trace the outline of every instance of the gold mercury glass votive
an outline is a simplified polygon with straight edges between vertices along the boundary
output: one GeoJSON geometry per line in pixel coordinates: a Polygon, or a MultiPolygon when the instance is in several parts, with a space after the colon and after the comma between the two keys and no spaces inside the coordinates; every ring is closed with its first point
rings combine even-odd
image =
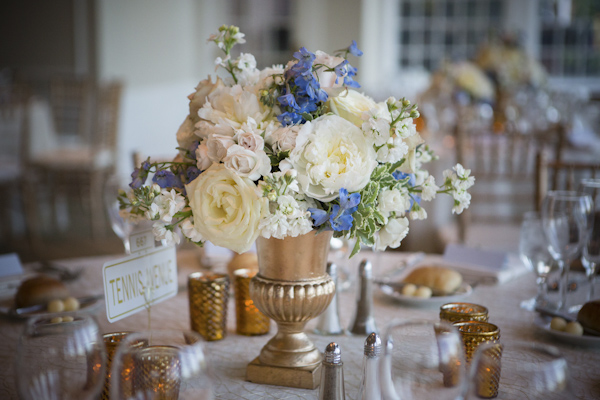
{"type": "Polygon", "coordinates": [[[488,309],[483,306],[471,303],[465,303],[457,302],[455,303],[449,303],[445,304],[440,307],[440,320],[452,323],[462,321],[477,321],[488,322],[488,309]]]}
{"type": "Polygon", "coordinates": [[[494,398],[498,395],[500,378],[501,376],[501,361],[503,345],[499,343],[495,343],[484,349],[479,360],[474,378],[475,392],[479,398],[494,398]]]}
{"type": "Polygon", "coordinates": [[[236,333],[249,336],[268,334],[270,327],[270,319],[258,310],[250,296],[249,286],[251,280],[257,272],[249,269],[239,269],[234,272],[234,287],[236,314],[236,333]]]}
{"type": "Polygon", "coordinates": [[[224,274],[208,272],[196,272],[188,275],[188,290],[190,314],[191,329],[199,333],[205,340],[210,341],[221,340],[226,336],[227,326],[227,307],[229,295],[229,285],[230,283],[228,275],[224,274]]]}
{"type": "Polygon", "coordinates": [[[179,396],[179,391],[181,380],[181,364],[178,353],[179,349],[171,346],[149,346],[134,353],[134,367],[133,382],[134,398],[150,398],[158,400],[177,400],[179,396]]]}
{"type": "MultiPolygon", "coordinates": [[[[115,355],[116,351],[127,335],[131,334],[133,332],[118,332],[103,334],[103,340],[106,351],[106,374],[105,381],[101,395],[101,400],[106,400],[110,399],[111,381],[111,376],[112,360],[115,355]]],[[[133,362],[130,355],[126,355],[123,361],[123,367],[121,377],[121,389],[127,398],[132,392],[132,382],[133,362]]],[[[142,348],[147,346],[148,342],[142,339],[131,344],[131,347],[136,348],[142,348]]]]}
{"type": "Polygon", "coordinates": [[[500,336],[500,331],[497,326],[488,322],[478,321],[460,321],[453,324],[458,330],[460,332],[465,350],[466,360],[467,364],[470,363],[477,349],[477,347],[483,343],[498,343],[500,336]]]}

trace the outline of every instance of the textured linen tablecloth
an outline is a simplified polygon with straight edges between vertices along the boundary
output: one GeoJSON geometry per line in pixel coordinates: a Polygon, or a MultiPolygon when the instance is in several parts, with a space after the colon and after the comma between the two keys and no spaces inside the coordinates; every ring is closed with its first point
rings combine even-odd
{"type": "MultiPolygon", "coordinates": [[[[578,399],[600,399],[600,348],[580,347],[560,342],[537,328],[533,323],[534,313],[520,308],[520,302],[533,296],[536,290],[534,276],[526,275],[510,282],[492,286],[478,285],[466,301],[488,306],[490,321],[501,328],[501,339],[505,344],[517,341],[537,342],[555,345],[561,350],[569,364],[574,397],[578,399]]],[[[205,347],[208,357],[216,399],[316,399],[319,391],[253,384],[245,381],[246,365],[259,354],[261,347],[276,333],[276,325],[272,322],[270,335],[254,337],[239,336],[235,332],[235,313],[233,300],[230,299],[228,318],[228,335],[224,340],[206,343],[205,347]]],[[[178,273],[181,290],[177,296],[154,306],[151,315],[153,328],[189,329],[189,309],[187,292],[184,288],[187,275],[199,267],[188,258],[179,257],[178,273]]],[[[356,399],[362,371],[364,337],[343,336],[321,336],[308,334],[322,352],[328,343],[335,341],[341,346],[344,367],[346,398],[356,399]]],[[[24,321],[0,317],[0,399],[16,399],[14,363],[19,335],[24,326],[24,321]]],[[[419,308],[410,308],[374,289],[374,316],[379,329],[383,330],[386,323],[395,318],[422,318],[438,320],[439,307],[419,308]]],[[[66,260],[60,264],[69,267],[84,267],[84,272],[78,280],[69,284],[72,295],[86,295],[102,293],[101,271],[103,263],[121,256],[66,260]]],[[[101,301],[95,312],[102,333],[122,331],[141,330],[147,328],[148,318],[145,311],[111,324],[106,319],[104,302],[101,301]]],[[[407,257],[406,253],[387,252],[381,253],[362,252],[349,263],[352,272],[356,274],[356,265],[363,258],[371,259],[376,276],[379,270],[391,268],[407,257]]],[[[341,322],[346,326],[350,324],[354,313],[356,301],[355,286],[343,292],[339,295],[341,322]]],[[[518,388],[503,388],[519,394],[514,399],[529,399],[526,393],[521,393],[518,388]]],[[[307,326],[307,331],[311,332],[317,321],[313,320],[307,326]]],[[[223,263],[214,265],[215,270],[224,270],[225,266],[223,263]]]]}

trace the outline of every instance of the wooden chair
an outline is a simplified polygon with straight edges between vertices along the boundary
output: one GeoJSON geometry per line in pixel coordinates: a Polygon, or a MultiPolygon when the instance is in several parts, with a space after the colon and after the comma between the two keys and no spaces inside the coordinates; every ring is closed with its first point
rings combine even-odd
{"type": "Polygon", "coordinates": [[[582,179],[589,178],[600,178],[600,156],[597,162],[593,163],[585,163],[565,162],[558,160],[551,160],[545,152],[540,151],[536,156],[535,188],[534,205],[536,210],[540,210],[544,198],[549,190],[576,190],[579,183],[582,179]]]}
{"type": "Polygon", "coordinates": [[[91,78],[84,76],[54,76],[50,82],[50,101],[56,132],[63,139],[71,142],[76,141],[85,142],[89,139],[94,106],[94,95],[95,85],[91,78]]]}
{"type": "Polygon", "coordinates": [[[512,131],[497,133],[489,131],[468,131],[459,124],[455,127],[456,150],[456,160],[466,168],[471,170],[471,175],[475,177],[475,184],[469,191],[472,197],[470,207],[457,217],[454,235],[443,234],[443,242],[456,242],[470,246],[511,251],[516,251],[518,244],[518,232],[523,213],[532,209],[535,193],[533,184],[536,168],[536,154],[541,150],[559,154],[562,146],[562,129],[555,127],[551,130],[532,134],[522,134],[512,131]]]}

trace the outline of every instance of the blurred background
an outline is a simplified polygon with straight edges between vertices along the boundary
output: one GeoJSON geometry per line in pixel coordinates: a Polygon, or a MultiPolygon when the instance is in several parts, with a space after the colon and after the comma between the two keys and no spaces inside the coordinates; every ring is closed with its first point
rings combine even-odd
{"type": "Polygon", "coordinates": [[[351,63],[359,69],[357,79],[364,92],[380,102],[389,96],[412,98],[421,105],[420,131],[440,156],[431,172],[438,173],[459,160],[472,167],[484,194],[473,196],[473,211],[459,219],[449,214],[450,198],[432,204],[427,221],[414,222],[402,250],[441,252],[449,242],[471,243],[468,235],[514,251],[514,229],[524,211],[537,207],[540,166],[534,161],[543,149],[555,160],[599,162],[600,38],[600,1],[588,0],[171,0],[7,0],[0,4],[0,172],[0,253],[17,252],[23,261],[123,252],[123,245],[106,199],[111,197],[109,188],[125,184],[136,162],[147,157],[168,158],[174,157],[177,129],[188,113],[188,94],[209,74],[215,75],[214,59],[221,54],[205,40],[223,24],[238,25],[248,41],[238,49],[255,55],[259,68],[287,62],[299,47],[330,52],[347,47],[354,38],[365,55],[351,63]],[[491,196],[501,193],[509,200],[509,207],[493,205],[491,196]],[[510,164],[492,173],[490,163],[506,158],[510,164]],[[485,234],[475,228],[478,204],[483,218],[485,234]],[[500,153],[499,157],[478,148],[479,144],[491,146],[500,153]],[[474,156],[485,154],[485,164],[479,171],[474,156]],[[492,221],[494,217],[507,224],[506,230],[492,221]],[[525,163],[517,169],[514,157],[525,163]],[[486,173],[492,184],[484,184],[486,173]],[[514,148],[529,150],[517,154],[514,148]]]}

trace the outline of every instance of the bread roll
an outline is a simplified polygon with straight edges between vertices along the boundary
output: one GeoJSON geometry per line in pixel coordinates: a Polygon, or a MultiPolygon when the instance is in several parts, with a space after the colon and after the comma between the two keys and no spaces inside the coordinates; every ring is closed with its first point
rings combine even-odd
{"type": "Polygon", "coordinates": [[[585,303],[579,311],[577,317],[577,319],[581,324],[583,326],[600,332],[600,300],[596,300],[585,303]]]}
{"type": "Polygon", "coordinates": [[[420,286],[426,286],[437,292],[446,293],[453,293],[459,288],[462,283],[462,277],[460,273],[452,269],[439,266],[422,266],[416,268],[408,274],[408,275],[404,280],[405,283],[411,283],[420,286]]]}
{"type": "Polygon", "coordinates": [[[40,304],[46,304],[55,299],[62,299],[69,296],[69,292],[65,285],[59,280],[47,276],[41,275],[26,280],[22,282],[15,296],[15,304],[17,308],[27,307],[40,304]]]}

